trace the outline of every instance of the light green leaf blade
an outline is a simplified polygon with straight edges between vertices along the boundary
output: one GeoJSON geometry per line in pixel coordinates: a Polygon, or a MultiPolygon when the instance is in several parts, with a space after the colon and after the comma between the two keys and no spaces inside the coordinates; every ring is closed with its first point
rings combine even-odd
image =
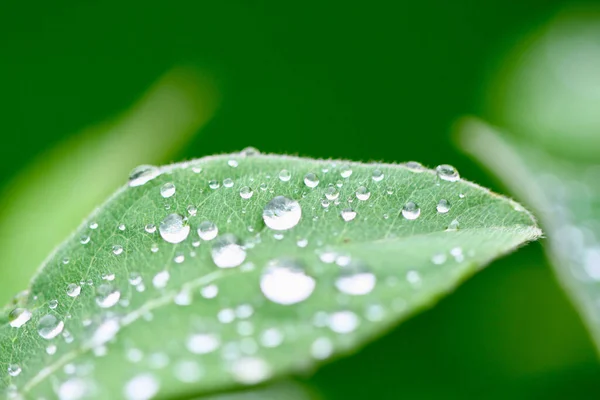
{"type": "Polygon", "coordinates": [[[136,391],[170,398],[221,390],[235,384],[254,384],[279,375],[310,369],[320,361],[350,351],[455,288],[458,283],[495,258],[541,235],[531,215],[516,203],[452,175],[452,168],[441,168],[441,176],[416,165],[367,164],[245,153],[216,156],[161,168],[159,175],[140,186],[124,187],[90,217],[46,262],[33,281],[29,293],[7,307],[0,321],[0,385],[28,398],[59,391],[73,379],[69,372],[78,372],[81,386],[99,398],[109,398],[116,393],[133,399],[136,391]],[[273,211],[269,204],[280,196],[290,199],[284,211],[273,211]],[[214,222],[220,235],[212,238],[202,221],[214,222]],[[31,319],[23,324],[25,314],[15,318],[15,307],[32,312],[31,319]]]}
{"type": "Polygon", "coordinates": [[[569,161],[549,154],[525,141],[516,140],[500,133],[483,122],[472,118],[464,120],[460,127],[462,147],[498,176],[505,185],[534,209],[548,235],[546,251],[558,277],[563,286],[567,290],[584,319],[598,348],[600,348],[600,310],[598,303],[600,292],[600,164],[569,161]]]}

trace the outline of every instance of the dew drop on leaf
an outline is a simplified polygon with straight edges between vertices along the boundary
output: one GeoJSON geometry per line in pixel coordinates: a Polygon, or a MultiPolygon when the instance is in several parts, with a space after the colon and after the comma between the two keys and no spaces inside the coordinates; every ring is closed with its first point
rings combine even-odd
{"type": "Polygon", "coordinates": [[[330,339],[326,337],[322,337],[315,339],[311,346],[310,352],[312,357],[318,360],[323,360],[330,357],[333,351],[333,345],[330,339]]]}
{"type": "Polygon", "coordinates": [[[268,227],[275,230],[287,230],[296,226],[301,219],[302,211],[299,203],[296,201],[283,196],[277,196],[267,203],[263,210],[263,220],[268,227]]]}
{"type": "Polygon", "coordinates": [[[121,294],[119,291],[110,284],[101,284],[97,289],[96,304],[102,308],[109,308],[117,304],[120,298],[121,294]]]}
{"type": "Polygon", "coordinates": [[[230,188],[234,186],[234,182],[231,178],[227,178],[223,180],[223,186],[226,188],[230,188]]]}
{"type": "Polygon", "coordinates": [[[358,200],[364,201],[368,200],[371,194],[369,190],[364,186],[360,186],[356,191],[356,196],[358,200]]]}
{"type": "Polygon", "coordinates": [[[209,241],[215,238],[218,234],[218,228],[213,222],[209,221],[202,221],[198,227],[197,231],[199,236],[202,240],[209,241]]]}
{"type": "Polygon", "coordinates": [[[372,180],[376,182],[380,182],[384,177],[384,173],[379,169],[374,169],[372,175],[372,180]]]}
{"type": "Polygon", "coordinates": [[[71,283],[67,285],[66,291],[67,295],[71,297],[75,297],[79,296],[80,292],[81,292],[81,288],[78,284],[72,283],[71,283]]]}
{"type": "Polygon", "coordinates": [[[444,164],[436,167],[436,172],[438,177],[443,180],[453,182],[458,181],[460,178],[458,171],[452,166],[450,165],[444,164]]]}
{"type": "Polygon", "coordinates": [[[167,198],[171,197],[175,194],[176,190],[176,189],[175,185],[171,182],[167,182],[161,187],[160,192],[160,193],[163,198],[167,198]]]}
{"type": "Polygon", "coordinates": [[[245,358],[240,358],[234,361],[231,367],[231,372],[234,379],[241,384],[252,385],[259,383],[267,379],[271,376],[272,372],[270,365],[266,361],[261,358],[253,357],[249,357],[245,358]]]}
{"type": "Polygon", "coordinates": [[[32,313],[28,310],[24,308],[16,308],[10,312],[8,319],[9,319],[9,323],[11,327],[18,328],[22,326],[26,323],[31,319],[32,313]]]}
{"type": "Polygon", "coordinates": [[[438,213],[444,214],[450,211],[451,206],[448,200],[444,199],[441,199],[438,203],[436,207],[438,213]]]}
{"type": "Polygon", "coordinates": [[[355,211],[351,208],[345,208],[347,209],[343,209],[340,214],[343,220],[347,222],[351,221],[355,219],[357,215],[356,211],[355,211]]]}
{"type": "Polygon", "coordinates": [[[179,243],[185,240],[188,236],[190,232],[190,228],[186,220],[182,215],[178,214],[170,214],[159,224],[159,232],[162,238],[166,241],[174,244],[179,243]]]}
{"type": "Polygon", "coordinates": [[[340,176],[343,178],[348,178],[351,176],[353,172],[350,166],[348,165],[344,165],[343,167],[342,165],[340,172],[340,176]]]}
{"type": "Polygon", "coordinates": [[[325,190],[325,196],[328,200],[332,201],[337,199],[339,196],[339,192],[335,185],[330,184],[325,190]]]}
{"type": "Polygon", "coordinates": [[[291,178],[291,172],[286,169],[284,169],[279,172],[279,179],[283,182],[288,182],[291,178]]]}
{"type": "Polygon", "coordinates": [[[417,204],[411,201],[408,201],[404,206],[401,212],[403,217],[408,220],[415,220],[420,216],[421,210],[417,204]]]}
{"type": "Polygon", "coordinates": [[[289,259],[278,259],[271,261],[263,272],[260,279],[260,288],[265,297],[273,302],[284,305],[289,305],[301,302],[305,300],[313,293],[316,284],[315,279],[306,273],[304,265],[297,261],[289,259]]]}
{"type": "Polygon", "coordinates": [[[166,270],[164,270],[159,272],[153,277],[152,282],[154,287],[158,289],[162,289],[162,288],[166,287],[167,284],[170,278],[170,273],[166,270]]]}
{"type": "Polygon", "coordinates": [[[354,331],[359,325],[359,321],[358,317],[354,312],[347,310],[333,313],[329,317],[329,326],[332,331],[337,333],[344,334],[350,333],[354,331]]]}
{"type": "Polygon", "coordinates": [[[251,198],[253,194],[253,190],[249,187],[247,186],[245,186],[241,188],[239,194],[240,192],[240,197],[243,199],[249,199],[251,198]]]}
{"type": "Polygon", "coordinates": [[[160,174],[160,170],[157,167],[148,165],[140,165],[132,170],[129,176],[129,186],[134,187],[143,185],[156,177],[160,174]]]}
{"type": "Polygon", "coordinates": [[[236,267],[243,263],[246,257],[246,251],[240,244],[239,240],[235,235],[227,233],[220,236],[214,242],[211,250],[211,254],[213,261],[218,268],[231,268],[236,267]]]}
{"type": "Polygon", "coordinates": [[[352,260],[349,264],[340,268],[340,272],[335,282],[337,289],[346,294],[353,295],[365,295],[369,293],[374,289],[376,282],[376,277],[373,272],[369,269],[367,265],[361,262],[352,260]]]}
{"type": "Polygon", "coordinates": [[[44,339],[49,340],[54,338],[62,332],[64,328],[64,323],[51,314],[47,314],[40,319],[38,323],[37,330],[39,335],[44,339]]]}
{"type": "Polygon", "coordinates": [[[304,182],[306,186],[310,188],[314,188],[317,187],[320,181],[316,174],[312,173],[307,173],[304,177],[304,182]]]}
{"type": "Polygon", "coordinates": [[[21,367],[17,364],[9,364],[7,370],[8,374],[13,377],[14,377],[18,376],[21,372],[21,367]]]}
{"type": "Polygon", "coordinates": [[[148,400],[154,397],[158,392],[160,387],[158,381],[153,374],[145,373],[136,376],[127,382],[123,391],[124,397],[128,400],[148,400]]]}

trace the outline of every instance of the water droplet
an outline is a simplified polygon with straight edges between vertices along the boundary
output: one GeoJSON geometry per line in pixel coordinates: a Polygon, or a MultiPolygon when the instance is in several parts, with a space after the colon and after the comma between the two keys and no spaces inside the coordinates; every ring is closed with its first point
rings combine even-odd
{"type": "Polygon", "coordinates": [[[49,340],[54,338],[60,334],[63,331],[64,325],[63,321],[59,320],[52,314],[47,314],[40,319],[37,326],[38,334],[44,339],[49,340]]]}
{"type": "Polygon", "coordinates": [[[414,286],[418,286],[420,285],[422,280],[420,275],[417,271],[413,270],[409,270],[411,271],[407,271],[406,276],[407,281],[414,286]]]}
{"type": "Polygon", "coordinates": [[[302,211],[298,202],[283,196],[277,196],[265,205],[263,212],[263,220],[268,227],[275,230],[287,230],[296,226],[301,219],[302,211]]]}
{"type": "Polygon", "coordinates": [[[308,244],[308,240],[305,238],[299,238],[296,243],[298,247],[303,248],[305,248],[308,244]]]}
{"type": "Polygon", "coordinates": [[[9,319],[9,323],[11,327],[18,328],[22,326],[31,319],[32,314],[29,310],[22,308],[17,308],[10,312],[8,319],[9,319]]]}
{"type": "Polygon", "coordinates": [[[119,331],[120,327],[119,322],[117,318],[111,318],[105,320],[97,327],[89,341],[87,345],[93,348],[96,348],[105,344],[114,338],[119,331]]]}
{"type": "Polygon", "coordinates": [[[374,322],[381,321],[384,319],[385,315],[385,311],[384,309],[381,305],[377,304],[372,304],[367,307],[366,312],[366,318],[370,321],[374,322]]]}
{"type": "Polygon", "coordinates": [[[231,372],[234,379],[241,384],[252,385],[259,383],[267,379],[273,374],[270,366],[264,359],[253,357],[247,357],[245,358],[240,358],[234,361],[231,367],[231,372]]]}
{"type": "Polygon", "coordinates": [[[13,377],[14,377],[18,376],[21,372],[21,368],[19,365],[15,364],[9,364],[7,370],[8,374],[13,377]]]}
{"type": "Polygon", "coordinates": [[[320,181],[316,174],[312,173],[307,173],[304,177],[304,182],[306,186],[310,188],[314,188],[317,187],[320,181]]]}
{"type": "Polygon", "coordinates": [[[351,208],[345,208],[347,209],[343,209],[340,214],[343,220],[347,222],[351,221],[355,219],[357,215],[356,211],[355,211],[351,208]]]}
{"type": "Polygon", "coordinates": [[[357,316],[354,312],[350,311],[340,311],[334,313],[329,316],[329,326],[331,330],[337,333],[344,334],[351,333],[357,328],[359,324],[359,320],[357,316]]]}
{"type": "Polygon", "coordinates": [[[125,224],[119,224],[118,229],[121,231],[125,231],[126,229],[126,228],[125,224]]]}
{"type": "Polygon", "coordinates": [[[113,273],[104,273],[101,278],[104,280],[111,281],[113,281],[115,278],[115,274],[113,273]]]}
{"type": "Polygon", "coordinates": [[[451,207],[450,203],[445,199],[441,199],[438,203],[436,207],[437,211],[442,214],[449,212],[449,211],[451,207]]]}
{"type": "Polygon", "coordinates": [[[325,197],[329,200],[331,201],[336,200],[339,196],[339,192],[337,188],[333,185],[330,184],[325,190],[325,197]]]}
{"type": "Polygon", "coordinates": [[[176,191],[176,188],[174,184],[170,182],[166,182],[162,187],[161,186],[160,193],[163,198],[168,198],[174,195],[176,191]]]}
{"type": "Polygon", "coordinates": [[[454,219],[448,226],[447,231],[454,231],[459,229],[459,225],[460,225],[458,220],[456,219],[454,219]]]}
{"type": "Polygon", "coordinates": [[[160,174],[160,170],[156,167],[148,165],[140,165],[132,170],[129,176],[129,186],[134,187],[143,185],[156,177],[160,174]]]}
{"type": "Polygon", "coordinates": [[[409,161],[404,164],[405,167],[413,172],[417,172],[419,173],[425,171],[426,169],[421,163],[414,161],[409,161]]]}
{"type": "Polygon", "coordinates": [[[356,196],[358,200],[364,201],[368,200],[371,194],[369,190],[364,186],[360,186],[356,191],[356,196]]]}
{"type": "Polygon", "coordinates": [[[90,236],[88,235],[82,235],[80,239],[80,243],[82,244],[86,244],[90,242],[90,236]]]}
{"type": "Polygon", "coordinates": [[[381,170],[377,169],[375,169],[372,174],[372,177],[373,181],[378,182],[379,182],[384,179],[384,174],[381,170]]]}
{"type": "Polygon", "coordinates": [[[91,224],[90,222],[89,228],[93,230],[97,229],[98,227],[98,223],[96,222],[92,222],[91,224]]]}
{"type": "Polygon", "coordinates": [[[219,189],[220,185],[219,181],[215,180],[210,180],[209,183],[209,188],[213,190],[219,189]]]}
{"type": "Polygon", "coordinates": [[[324,208],[328,208],[330,204],[329,200],[325,199],[322,199],[321,202],[321,206],[324,208]]]}
{"type": "Polygon", "coordinates": [[[263,332],[260,336],[260,341],[261,345],[267,348],[274,348],[278,346],[283,343],[284,337],[283,333],[279,329],[275,328],[269,328],[263,332]]]}
{"type": "Polygon", "coordinates": [[[433,255],[431,260],[433,264],[437,265],[441,265],[445,263],[447,259],[447,255],[444,253],[438,253],[433,255]]]}
{"type": "Polygon", "coordinates": [[[97,294],[96,301],[97,305],[103,308],[109,308],[115,305],[119,300],[121,295],[120,291],[119,291],[110,284],[101,284],[97,289],[97,294]]]}
{"type": "Polygon", "coordinates": [[[193,383],[198,381],[202,376],[204,372],[198,363],[194,361],[180,361],[175,364],[173,371],[174,376],[180,381],[186,383],[193,383]]]}
{"type": "Polygon", "coordinates": [[[318,338],[312,343],[310,351],[312,357],[318,360],[322,360],[326,359],[330,357],[333,351],[333,345],[330,339],[325,337],[318,338]]]}
{"type": "Polygon", "coordinates": [[[350,166],[349,165],[345,165],[341,167],[340,174],[342,178],[349,178],[352,174],[353,172],[350,166]]]}
{"type": "Polygon", "coordinates": [[[239,266],[246,259],[246,251],[240,244],[239,240],[234,234],[225,234],[218,237],[213,244],[211,251],[211,254],[214,264],[220,268],[230,268],[239,266]]]}
{"type": "Polygon", "coordinates": [[[166,270],[164,270],[159,272],[153,277],[152,282],[154,287],[158,289],[162,289],[162,288],[166,287],[167,284],[170,278],[170,273],[166,270]]]}
{"type": "Polygon", "coordinates": [[[220,344],[219,337],[213,334],[202,333],[200,334],[193,334],[188,337],[186,342],[186,346],[189,351],[195,354],[207,354],[212,352],[219,348],[220,344]]]}
{"type": "Polygon", "coordinates": [[[234,182],[231,178],[227,178],[223,180],[223,186],[226,188],[230,188],[234,186],[234,182]]]}
{"type": "Polygon", "coordinates": [[[202,172],[202,167],[198,166],[193,166],[191,169],[193,173],[198,174],[198,173],[202,172]]]}
{"type": "Polygon", "coordinates": [[[253,194],[253,190],[249,187],[247,186],[245,186],[241,188],[239,193],[242,199],[249,199],[251,198],[253,194]]]}
{"type": "Polygon", "coordinates": [[[209,241],[215,238],[218,234],[218,229],[216,225],[212,222],[210,221],[203,221],[199,226],[197,230],[199,236],[202,240],[209,241]]]}
{"type": "Polygon", "coordinates": [[[454,258],[456,262],[463,262],[465,257],[464,256],[463,251],[461,247],[456,247],[452,249],[451,249],[450,253],[454,258]]]}
{"type": "Polygon", "coordinates": [[[245,157],[249,157],[253,156],[260,155],[260,151],[257,149],[253,147],[247,147],[241,151],[240,154],[245,157]]]}
{"type": "Polygon", "coordinates": [[[186,219],[182,215],[176,214],[170,214],[159,224],[159,232],[162,238],[166,241],[174,244],[179,243],[183,241],[188,237],[190,230],[189,226],[186,219]]]}
{"type": "Polygon", "coordinates": [[[276,303],[284,305],[289,305],[301,302],[305,300],[313,293],[316,284],[315,279],[306,273],[304,265],[297,261],[289,259],[278,259],[271,261],[263,272],[260,279],[260,287],[266,298],[276,303]]]}
{"type": "Polygon", "coordinates": [[[54,299],[48,302],[48,305],[50,309],[56,309],[58,305],[58,300],[54,299]]]}
{"type": "Polygon", "coordinates": [[[67,285],[66,294],[71,297],[78,297],[81,291],[81,287],[78,285],[74,283],[71,283],[67,285]]]}
{"type": "Polygon", "coordinates": [[[123,390],[124,395],[127,400],[148,400],[154,397],[159,392],[159,381],[151,374],[144,373],[136,376],[127,382],[123,390]]]}
{"type": "Polygon", "coordinates": [[[113,244],[112,249],[113,254],[118,255],[122,254],[123,252],[123,247],[119,245],[114,245],[113,244]]]}
{"type": "Polygon", "coordinates": [[[49,355],[53,355],[55,354],[57,350],[57,346],[55,344],[51,344],[46,347],[46,353],[49,355]]]}
{"type": "Polygon", "coordinates": [[[454,167],[450,165],[444,164],[445,165],[440,165],[436,167],[436,172],[438,177],[443,180],[452,182],[457,181],[460,179],[459,173],[458,172],[454,167]]]}
{"type": "Polygon", "coordinates": [[[237,168],[239,164],[238,165],[238,161],[234,159],[231,159],[227,161],[228,166],[229,166],[233,168],[237,168]]]}
{"type": "Polygon", "coordinates": [[[201,294],[203,298],[210,299],[215,298],[218,294],[218,288],[216,285],[212,284],[202,288],[201,290],[201,294]]]}
{"type": "Polygon", "coordinates": [[[417,204],[411,201],[405,204],[401,212],[404,218],[408,220],[414,220],[418,218],[420,216],[421,210],[417,204]]]}
{"type": "Polygon", "coordinates": [[[371,292],[375,286],[376,282],[376,277],[366,264],[359,261],[352,260],[349,264],[340,268],[340,273],[335,282],[337,289],[346,294],[353,295],[365,295],[371,292]]]}
{"type": "Polygon", "coordinates": [[[225,308],[225,309],[220,310],[217,315],[217,319],[222,323],[227,324],[233,322],[235,319],[235,313],[233,309],[229,308],[225,308]]]}
{"type": "Polygon", "coordinates": [[[191,304],[193,299],[191,290],[183,288],[174,298],[174,302],[176,305],[183,306],[187,306],[191,304]]]}

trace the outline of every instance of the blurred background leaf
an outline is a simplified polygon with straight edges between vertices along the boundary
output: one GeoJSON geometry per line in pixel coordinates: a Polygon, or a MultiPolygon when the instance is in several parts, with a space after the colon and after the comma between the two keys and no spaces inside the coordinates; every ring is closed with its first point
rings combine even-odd
{"type": "MultiPolygon", "coordinates": [[[[2,140],[0,163],[0,183],[5,185],[32,161],[86,126],[92,126],[128,108],[159,76],[179,64],[210,72],[223,99],[218,112],[197,137],[170,158],[175,160],[238,150],[251,144],[266,152],[285,152],[317,157],[337,157],[361,160],[405,161],[413,158],[430,166],[446,162],[456,165],[464,177],[505,193],[499,184],[452,146],[449,129],[456,116],[474,113],[529,139],[537,137],[533,129],[514,129],[503,116],[516,95],[505,96],[498,92],[513,65],[526,57],[535,38],[575,3],[569,0],[469,0],[371,3],[340,1],[293,3],[266,1],[184,2],[80,2],[62,0],[50,3],[3,2],[0,6],[0,39],[3,61],[0,65],[2,140]]],[[[532,245],[484,270],[430,312],[418,316],[353,357],[329,365],[307,380],[318,388],[326,399],[369,398],[387,399],[408,398],[593,398],[600,390],[600,374],[593,348],[582,324],[554,280],[539,245],[532,245]]],[[[557,145],[592,158],[590,133],[579,141],[557,145]]],[[[0,282],[20,273],[17,265],[2,265],[0,282]]],[[[22,212],[48,212],[42,198],[22,212]]],[[[15,231],[33,231],[38,227],[19,222],[11,228],[15,231]]],[[[599,20],[592,11],[578,13],[588,23],[599,20]]],[[[30,242],[11,249],[18,255],[31,247],[30,242]]],[[[554,138],[538,140],[551,149],[554,138]]],[[[15,284],[11,294],[22,287],[15,284]]]]}

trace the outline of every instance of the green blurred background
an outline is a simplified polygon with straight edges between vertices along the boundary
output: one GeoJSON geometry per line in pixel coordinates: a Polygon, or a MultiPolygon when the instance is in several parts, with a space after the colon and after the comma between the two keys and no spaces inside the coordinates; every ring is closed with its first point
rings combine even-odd
{"type": "MultiPolygon", "coordinates": [[[[0,9],[0,110],[2,135],[0,169],[0,304],[22,288],[41,261],[88,213],[126,179],[127,172],[134,164],[176,161],[255,146],[264,152],[290,153],[313,157],[395,162],[417,160],[431,166],[446,162],[457,166],[464,177],[504,193],[504,188],[455,148],[451,133],[454,120],[463,114],[474,113],[523,133],[535,131],[535,123],[515,115],[505,106],[520,93],[505,82],[506,71],[519,67],[545,26],[569,15],[600,27],[600,7],[560,0],[444,0],[364,2],[208,1],[178,2],[56,1],[50,2],[2,2],[0,9]]],[[[600,369],[594,349],[578,317],[555,281],[542,252],[542,243],[536,243],[491,265],[432,310],[414,318],[354,356],[329,364],[310,377],[299,377],[327,399],[567,398],[596,399],[600,393],[600,369]]],[[[600,30],[595,30],[595,50],[600,56],[600,30]]],[[[572,154],[585,147],[585,140],[569,147],[572,154]]],[[[528,116],[528,104],[520,111],[528,116]]]]}

